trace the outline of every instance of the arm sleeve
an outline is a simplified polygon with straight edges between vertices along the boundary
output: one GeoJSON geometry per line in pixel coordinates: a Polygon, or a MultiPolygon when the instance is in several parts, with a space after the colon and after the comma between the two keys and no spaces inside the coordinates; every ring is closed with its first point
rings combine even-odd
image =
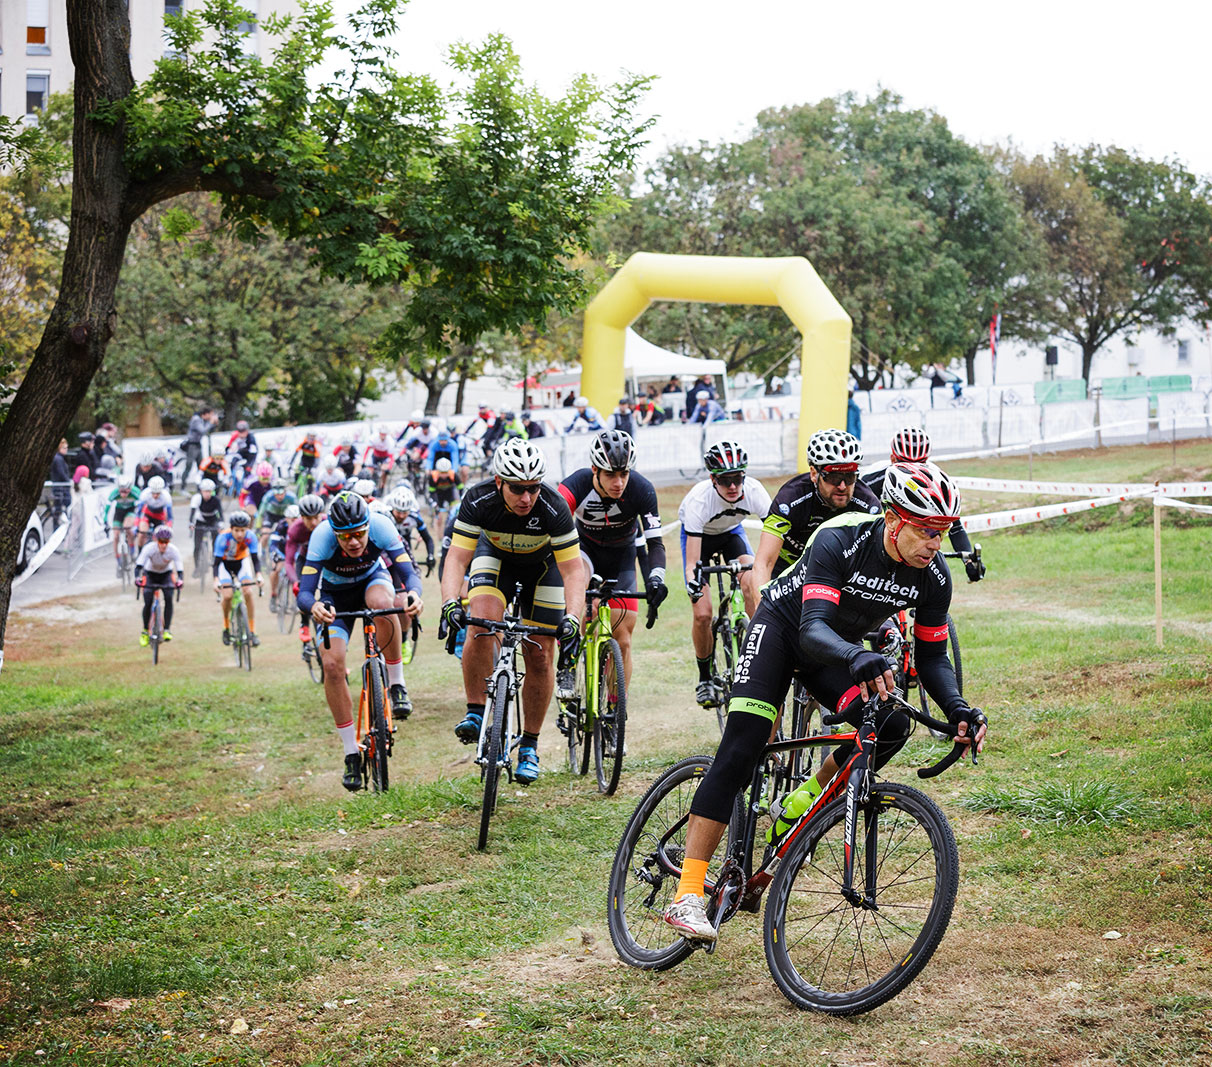
{"type": "Polygon", "coordinates": [[[658,501],[654,488],[649,487],[642,498],[640,512],[638,517],[646,550],[643,566],[643,575],[646,586],[653,570],[658,569],[663,572],[666,566],[666,551],[661,534],[661,524],[658,501]]]}
{"type": "Polygon", "coordinates": [[[845,575],[845,562],[833,530],[821,530],[810,551],[802,589],[799,634],[799,642],[801,653],[815,664],[848,664],[865,649],[841,638],[833,628],[845,575]]]}
{"type": "Polygon", "coordinates": [[[953,550],[962,553],[971,553],[972,549],[972,544],[970,539],[960,520],[958,518],[951,528],[949,535],[950,542],[953,550]]]}
{"type": "Polygon", "coordinates": [[[300,611],[310,611],[317,599],[316,594],[321,576],[322,562],[332,551],[335,546],[335,538],[325,522],[313,532],[303,564],[299,571],[299,590],[297,601],[300,611]]]}
{"type": "Polygon", "coordinates": [[[929,695],[949,717],[968,706],[959,691],[953,667],[947,655],[949,633],[948,612],[951,596],[950,572],[943,566],[946,581],[941,585],[932,581],[928,582],[925,596],[916,611],[913,632],[915,643],[914,659],[920,681],[929,695]]]}
{"type": "Polygon", "coordinates": [[[259,549],[259,540],[255,535],[248,541],[249,549],[249,556],[252,561],[255,573],[260,575],[261,569],[261,563],[259,549]]]}
{"type": "Polygon", "coordinates": [[[422,591],[421,580],[412,563],[409,553],[393,523],[386,518],[382,523],[371,522],[371,541],[388,563],[388,569],[401,586],[409,591],[420,595],[422,591]]]}
{"type": "Polygon", "coordinates": [[[434,553],[434,544],[432,536],[419,513],[414,513],[414,520],[418,534],[419,534],[426,549],[428,556],[432,557],[434,553]]]}

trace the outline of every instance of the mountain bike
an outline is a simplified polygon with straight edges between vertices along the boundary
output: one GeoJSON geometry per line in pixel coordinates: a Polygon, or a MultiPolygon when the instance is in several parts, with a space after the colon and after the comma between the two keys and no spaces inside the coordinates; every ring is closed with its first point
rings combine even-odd
{"type": "Polygon", "coordinates": [[[292,584],[287,575],[284,563],[278,559],[273,566],[278,569],[278,591],[276,595],[271,597],[271,606],[278,618],[279,631],[284,634],[292,631],[297,608],[295,597],[292,591],[292,584]]]}
{"type": "MultiPolygon", "coordinates": [[[[627,696],[622,651],[612,635],[610,601],[625,598],[647,599],[647,593],[614,590],[616,579],[604,580],[594,574],[586,593],[587,601],[597,600],[596,612],[587,626],[575,669],[574,697],[558,702],[560,710],[556,726],[567,739],[569,771],[574,774],[586,775],[592,750],[598,789],[604,795],[612,795],[617,787],[624,758],[627,696]]],[[[655,620],[656,608],[649,606],[649,627],[655,620]]]]}
{"type": "Polygon", "coordinates": [[[502,621],[469,617],[459,630],[448,628],[444,619],[440,625],[438,637],[447,642],[447,651],[452,653],[460,631],[467,627],[477,627],[484,631],[473,636],[500,640],[500,645],[486,691],[486,706],[476,750],[475,763],[480,766],[483,785],[483,799],[477,849],[483,851],[487,846],[489,824],[495,810],[500,772],[504,770],[509,780],[513,780],[512,753],[520,741],[522,731],[521,710],[521,685],[525,670],[518,665],[518,655],[525,644],[539,645],[533,635],[554,636],[555,628],[522,623],[520,605],[523,586],[519,582],[502,621]]]}
{"type": "Polygon", "coordinates": [[[723,733],[734,670],[739,660],[749,619],[747,614],[739,577],[742,572],[752,570],[753,564],[742,564],[735,560],[718,565],[704,565],[702,561],[696,564],[695,577],[701,582],[715,575],[717,594],[717,612],[712,624],[712,684],[720,698],[715,707],[719,729],[723,733]]]}
{"type": "MultiPolygon", "coordinates": [[[[387,697],[388,683],[385,663],[377,639],[377,631],[373,621],[378,617],[404,614],[405,608],[392,608],[339,613],[336,618],[361,619],[363,626],[365,656],[362,671],[362,686],[355,723],[357,741],[361,758],[362,788],[372,787],[374,792],[386,792],[389,784],[389,763],[396,731],[387,697]]],[[[329,627],[324,625],[324,647],[330,648],[329,627]]]]}
{"type": "Polygon", "coordinates": [[[118,538],[118,554],[116,564],[117,573],[121,580],[123,591],[133,580],[133,569],[134,555],[133,548],[134,526],[123,528],[118,538]]]}
{"type": "MultiPolygon", "coordinates": [[[[763,925],[766,961],[777,986],[795,1006],[837,1015],[868,1012],[898,994],[922,969],[939,943],[950,920],[958,885],[958,852],[952,830],[938,806],[916,788],[879,780],[871,769],[879,697],[866,702],[859,730],[777,741],[767,746],[748,788],[737,796],[723,849],[712,857],[706,887],[708,915],[717,929],[739,911],[758,912],[764,890],[771,887],[763,925]],[[794,825],[754,864],[755,846],[766,839],[761,821],[770,822],[768,778],[786,753],[800,747],[822,747],[854,742],[854,753],[794,825]]],[[[610,935],[621,960],[640,969],[663,970],[676,966],[700,946],[711,954],[717,942],[688,942],[662,921],[664,910],[673,899],[681,873],[690,803],[713,758],[695,755],[674,765],[648,790],[628,822],[613,863],[607,904],[610,935]]],[[[926,715],[896,694],[888,698],[916,722],[954,737],[956,728],[926,715]]],[[[935,777],[962,757],[968,746],[957,743],[940,761],[917,772],[921,778],[935,777]]],[[[840,715],[826,715],[826,726],[840,721],[840,715]]]]}

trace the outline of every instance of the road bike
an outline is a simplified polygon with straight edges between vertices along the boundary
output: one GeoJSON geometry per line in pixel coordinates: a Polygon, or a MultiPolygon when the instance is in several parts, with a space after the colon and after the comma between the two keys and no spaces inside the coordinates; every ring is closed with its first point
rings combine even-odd
{"type": "MultiPolygon", "coordinates": [[[[770,886],[763,927],[767,965],[778,987],[793,1005],[840,1016],[868,1012],[898,994],[925,966],[949,924],[958,886],[958,852],[952,830],[937,804],[914,787],[879,780],[871,767],[880,697],[865,702],[858,730],[772,742],[766,747],[746,793],[737,794],[723,849],[712,857],[705,886],[708,916],[717,930],[739,911],[758,912],[764,890],[770,886]],[[853,754],[785,835],[777,837],[755,865],[755,848],[766,841],[762,823],[770,821],[770,776],[780,774],[787,753],[801,747],[819,748],[852,742],[853,754]]],[[[691,799],[713,758],[698,755],[679,761],[652,785],[629,820],[613,862],[607,904],[610,935],[621,960],[639,969],[666,970],[685,960],[698,946],[712,953],[716,942],[687,941],[662,920],[680,879],[691,799]]],[[[916,722],[954,737],[957,728],[928,716],[896,694],[888,698],[916,722]]],[[[969,746],[956,743],[940,761],[917,772],[922,779],[936,776],[963,756],[969,746]]],[[[838,715],[826,715],[826,726],[842,720],[838,715]]]]}
{"type": "MultiPolygon", "coordinates": [[[[252,663],[252,632],[249,625],[247,610],[242,586],[238,579],[233,581],[229,620],[229,630],[231,643],[236,659],[237,667],[251,671],[252,663]]],[[[258,582],[258,596],[262,595],[262,588],[258,582]]]]}
{"type": "Polygon", "coordinates": [[[287,575],[284,562],[278,558],[273,565],[277,570],[278,586],[278,591],[276,595],[271,594],[270,606],[278,618],[279,631],[284,634],[292,631],[297,609],[295,597],[292,591],[292,584],[287,575]]]}
{"type": "Polygon", "coordinates": [[[314,468],[308,468],[300,467],[297,471],[294,481],[294,491],[296,499],[300,499],[304,496],[312,492],[315,484],[314,473],[314,468]]]}
{"type": "MultiPolygon", "coordinates": [[[[574,696],[566,700],[559,700],[558,730],[567,738],[569,771],[574,775],[587,773],[592,751],[598,790],[605,795],[612,795],[617,787],[623,763],[627,709],[627,696],[622,651],[612,635],[611,601],[629,598],[646,599],[647,593],[614,590],[615,580],[593,575],[586,593],[587,601],[597,600],[596,612],[589,620],[575,668],[574,696]]],[[[655,621],[656,609],[650,605],[648,627],[655,621]]]]}
{"type": "MultiPolygon", "coordinates": [[[[158,665],[159,649],[164,640],[164,592],[163,587],[156,587],[153,592],[151,611],[148,628],[148,636],[153,665],[158,665]]],[[[144,591],[143,586],[136,586],[136,601],[144,591]]],[[[180,598],[180,586],[177,586],[175,592],[178,603],[180,598]]]]}
{"type": "Polygon", "coordinates": [[[215,543],[218,533],[218,527],[212,526],[200,527],[202,537],[195,536],[194,553],[193,559],[195,574],[200,578],[200,587],[202,594],[206,591],[208,579],[211,578],[215,543]]]}
{"type": "Polygon", "coordinates": [[[719,729],[723,734],[733,675],[741,653],[749,620],[740,583],[740,573],[752,570],[753,564],[741,564],[737,559],[726,563],[705,565],[700,560],[695,569],[696,581],[703,582],[714,575],[717,592],[717,612],[712,624],[711,680],[718,702],[713,703],[716,712],[719,729]]]}
{"type": "MultiPolygon", "coordinates": [[[[482,851],[487,847],[489,824],[495,811],[500,773],[504,770],[509,781],[514,781],[512,755],[521,738],[521,686],[525,671],[518,665],[518,655],[526,644],[539,645],[533,635],[556,636],[554,627],[527,624],[522,621],[520,606],[523,586],[518,582],[512,601],[501,620],[467,617],[462,628],[475,627],[482,629],[474,638],[500,639],[498,653],[486,688],[486,704],[476,750],[475,762],[480,767],[483,786],[483,798],[477,848],[482,851]]],[[[444,619],[439,628],[439,638],[446,641],[447,652],[453,653],[459,630],[448,627],[444,619]]]]}
{"type": "Polygon", "coordinates": [[[133,571],[134,555],[133,544],[135,529],[132,525],[123,528],[118,537],[118,554],[116,562],[116,569],[121,581],[123,591],[133,580],[133,571]]]}
{"type": "MultiPolygon", "coordinates": [[[[338,613],[337,618],[362,620],[365,652],[362,674],[362,687],[355,721],[357,742],[361,758],[362,789],[372,788],[374,792],[386,792],[389,785],[389,766],[396,730],[387,696],[389,687],[384,659],[377,640],[377,631],[373,621],[378,617],[404,614],[405,608],[392,608],[338,613]]],[[[329,627],[325,624],[323,641],[326,649],[330,647],[329,627]]]]}

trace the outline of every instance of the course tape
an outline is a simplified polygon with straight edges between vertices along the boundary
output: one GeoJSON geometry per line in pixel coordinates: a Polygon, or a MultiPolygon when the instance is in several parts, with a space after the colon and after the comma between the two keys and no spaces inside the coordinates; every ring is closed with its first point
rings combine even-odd
{"type": "Polygon", "coordinates": [[[1212,506],[1193,504],[1189,502],[1181,500],[1169,499],[1159,496],[1154,496],[1153,500],[1154,506],[1180,508],[1186,510],[1208,514],[1212,514],[1212,506]]]}
{"type": "Polygon", "coordinates": [[[961,519],[963,526],[970,533],[1020,526],[1061,516],[1068,515],[1152,495],[1154,486],[1137,486],[1133,491],[1113,496],[1101,496],[1083,500],[982,514],[961,519]]]}
{"type": "Polygon", "coordinates": [[[1095,483],[1045,482],[982,478],[952,475],[951,480],[961,489],[1047,495],[1115,496],[1139,495],[1137,491],[1147,487],[1154,494],[1169,497],[1212,497],[1212,482],[1190,483],[1165,483],[1154,485],[1143,483],[1095,483]]]}

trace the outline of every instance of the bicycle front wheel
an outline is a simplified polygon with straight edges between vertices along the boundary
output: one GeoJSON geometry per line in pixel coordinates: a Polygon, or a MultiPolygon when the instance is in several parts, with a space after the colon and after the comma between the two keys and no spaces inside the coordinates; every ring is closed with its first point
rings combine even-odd
{"type": "Polygon", "coordinates": [[[369,701],[369,730],[364,740],[366,757],[369,767],[371,784],[375,792],[387,792],[389,779],[388,762],[391,740],[386,718],[384,667],[376,660],[368,663],[365,682],[369,701]]]}
{"type": "Polygon", "coordinates": [[[318,684],[322,684],[324,679],[324,672],[323,663],[320,657],[320,649],[314,633],[311,638],[304,646],[304,656],[311,679],[318,684]]]}
{"type": "Polygon", "coordinates": [[[626,719],[626,696],[625,677],[621,650],[617,640],[611,639],[602,644],[598,666],[597,705],[593,728],[593,745],[595,769],[599,792],[611,796],[617,788],[623,762],[626,719]]]}
{"type": "Polygon", "coordinates": [[[152,651],[153,665],[158,665],[158,656],[159,648],[163,638],[164,627],[163,622],[163,600],[161,595],[156,595],[153,600],[153,609],[152,613],[150,642],[152,651]]]}
{"type": "MultiPolygon", "coordinates": [[[[678,964],[692,953],[694,946],[663,921],[664,912],[675,897],[685,853],[686,826],[691,802],[713,759],[708,756],[693,756],[676,763],[651,786],[629,819],[612,864],[607,904],[609,933],[618,955],[627,965],[647,970],[666,970],[678,964]]],[[[709,865],[708,882],[714,881],[726,852],[722,843],[709,865]]]]}
{"type": "Polygon", "coordinates": [[[886,782],[873,788],[856,827],[854,890],[864,898],[858,905],[842,895],[846,802],[844,797],[830,804],[800,832],[773,879],[764,919],[765,950],[769,967],[778,987],[795,1006],[843,1016],[869,1012],[898,994],[920,972],[941,940],[950,919],[958,888],[958,853],[951,828],[935,803],[916,789],[886,782]]]}
{"type": "Polygon", "coordinates": [[[505,754],[505,739],[511,700],[508,686],[504,678],[499,677],[496,682],[496,692],[492,704],[492,717],[488,725],[488,734],[485,748],[486,762],[482,768],[483,780],[483,800],[477,849],[483,851],[487,845],[490,820],[495,810],[500,772],[505,754]]]}

